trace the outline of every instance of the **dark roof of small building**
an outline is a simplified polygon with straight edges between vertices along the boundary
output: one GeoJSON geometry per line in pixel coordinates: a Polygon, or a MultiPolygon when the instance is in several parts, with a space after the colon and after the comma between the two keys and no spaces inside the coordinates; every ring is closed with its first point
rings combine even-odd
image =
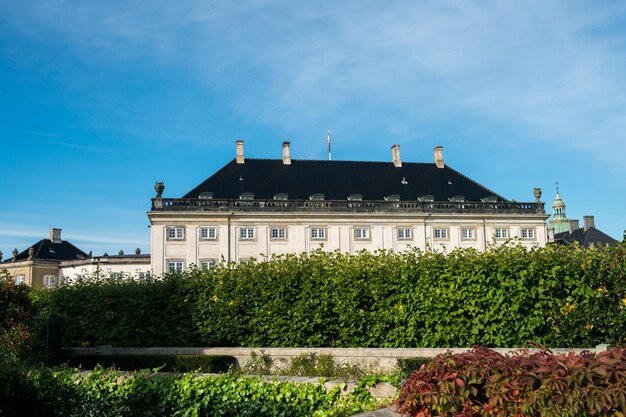
{"type": "MultiPolygon", "coordinates": [[[[43,239],[31,246],[34,250],[33,259],[42,260],[48,260],[59,261],[89,258],[89,255],[84,252],[69,242],[65,241],[61,241],[60,243],[55,243],[48,239],[43,239]]],[[[19,253],[15,260],[18,261],[29,259],[29,248],[19,253]]],[[[13,257],[11,256],[2,262],[13,262],[13,257]]]]}
{"type": "Polygon", "coordinates": [[[198,198],[201,193],[212,192],[215,199],[239,199],[242,193],[253,193],[255,199],[272,199],[276,194],[287,193],[290,200],[304,200],[315,194],[323,194],[325,200],[346,200],[350,195],[361,194],[363,200],[382,200],[391,195],[398,195],[401,200],[416,200],[421,196],[432,195],[435,201],[446,201],[455,196],[464,196],[466,201],[479,201],[486,197],[496,197],[499,202],[508,200],[446,165],[444,168],[439,168],[433,163],[421,163],[403,162],[401,167],[396,167],[390,162],[335,161],[315,160],[292,160],[290,165],[284,165],[281,159],[246,159],[244,164],[238,164],[234,159],[186,194],[182,198],[198,198]]]}
{"type": "Polygon", "coordinates": [[[597,246],[598,244],[607,245],[617,243],[617,240],[616,240],[594,227],[589,227],[587,230],[580,228],[571,232],[564,232],[555,234],[555,242],[566,244],[572,244],[577,241],[580,246],[585,247],[597,246]]]}

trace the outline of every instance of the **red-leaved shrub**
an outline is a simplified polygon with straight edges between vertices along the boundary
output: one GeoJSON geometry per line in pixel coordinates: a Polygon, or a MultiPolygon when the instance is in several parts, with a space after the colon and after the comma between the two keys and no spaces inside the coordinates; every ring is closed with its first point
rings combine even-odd
{"type": "Polygon", "coordinates": [[[626,349],[617,348],[596,355],[590,352],[562,354],[554,354],[547,350],[533,351],[523,350],[507,356],[490,349],[477,347],[466,353],[441,355],[412,374],[404,385],[396,405],[399,411],[417,417],[446,416],[459,417],[463,416],[566,417],[607,416],[624,417],[623,413],[626,408],[626,349]]]}

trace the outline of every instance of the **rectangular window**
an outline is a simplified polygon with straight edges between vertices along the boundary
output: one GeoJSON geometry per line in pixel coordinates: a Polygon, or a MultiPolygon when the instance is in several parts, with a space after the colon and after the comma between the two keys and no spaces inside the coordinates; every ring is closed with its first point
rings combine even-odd
{"type": "Polygon", "coordinates": [[[210,269],[216,266],[217,262],[215,259],[205,259],[200,261],[200,265],[201,269],[210,269]]]}
{"type": "Polygon", "coordinates": [[[170,260],[172,261],[168,261],[168,273],[182,272],[184,268],[184,262],[180,260],[170,260]]]}
{"type": "Polygon", "coordinates": [[[285,240],[287,237],[287,229],[285,228],[272,228],[271,231],[271,239],[276,240],[285,240]]]}
{"type": "Polygon", "coordinates": [[[448,229],[444,228],[436,228],[433,230],[434,238],[437,239],[447,239],[448,237],[448,229]]]}
{"type": "Polygon", "coordinates": [[[255,238],[255,229],[253,228],[240,228],[239,232],[239,236],[240,240],[254,240],[255,238]]]}
{"type": "Polygon", "coordinates": [[[522,228],[521,231],[521,237],[524,239],[534,239],[535,237],[535,229],[533,228],[522,228]]]}
{"type": "Polygon", "coordinates": [[[44,288],[52,288],[56,287],[56,276],[54,275],[44,275],[43,278],[43,284],[44,288]]]}
{"type": "Polygon", "coordinates": [[[397,236],[399,240],[408,240],[412,239],[412,229],[410,228],[398,228],[397,231],[397,236]]]}
{"type": "Polygon", "coordinates": [[[15,280],[15,284],[18,285],[24,285],[25,283],[25,275],[21,274],[20,275],[16,275],[15,280]]]}
{"type": "Polygon", "coordinates": [[[311,228],[311,239],[314,240],[321,240],[326,239],[326,228],[311,228]]]}
{"type": "Polygon", "coordinates": [[[200,230],[200,239],[205,240],[216,240],[217,238],[217,228],[215,227],[201,227],[200,230]]]}
{"type": "Polygon", "coordinates": [[[495,231],[495,237],[499,239],[505,239],[509,237],[509,229],[507,228],[496,228],[495,231]]]}
{"type": "Polygon", "coordinates": [[[462,228],[461,231],[461,235],[462,239],[474,239],[476,238],[475,229],[473,228],[462,228]]]}
{"type": "Polygon", "coordinates": [[[184,238],[184,228],[182,227],[176,226],[178,227],[168,227],[167,230],[167,236],[168,240],[183,240],[184,238]]]}
{"type": "Polygon", "coordinates": [[[370,237],[370,229],[368,228],[355,228],[354,231],[356,240],[368,240],[370,237]]]}

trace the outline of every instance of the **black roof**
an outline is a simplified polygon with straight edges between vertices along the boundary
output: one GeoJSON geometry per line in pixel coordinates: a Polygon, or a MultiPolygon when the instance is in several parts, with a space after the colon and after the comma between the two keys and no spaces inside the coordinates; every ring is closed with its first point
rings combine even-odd
{"type": "Polygon", "coordinates": [[[617,243],[617,240],[616,240],[594,227],[590,227],[586,230],[579,228],[571,232],[563,232],[555,234],[555,241],[560,243],[569,244],[576,242],[583,247],[597,246],[598,244],[607,245],[617,243]]]}
{"type": "MultiPolygon", "coordinates": [[[[33,259],[44,260],[50,260],[59,261],[81,259],[89,258],[89,255],[84,252],[72,244],[66,241],[62,241],[59,243],[55,243],[48,239],[43,239],[33,245],[34,252],[33,259]]],[[[14,259],[18,261],[29,259],[29,249],[26,249],[18,254],[19,255],[14,259]]],[[[3,262],[10,262],[14,261],[12,256],[7,259],[3,262]]]]}
{"type": "Polygon", "coordinates": [[[198,198],[203,192],[212,192],[215,199],[239,199],[242,193],[253,193],[255,199],[272,199],[276,194],[287,193],[290,200],[304,200],[315,194],[324,194],[325,200],[345,200],[350,195],[361,193],[363,200],[383,200],[386,196],[399,195],[401,200],[415,200],[420,196],[433,195],[435,201],[446,201],[455,196],[464,196],[466,201],[481,201],[483,197],[495,196],[499,202],[508,200],[449,167],[439,168],[433,163],[419,163],[403,162],[401,167],[396,167],[390,162],[333,161],[319,160],[292,160],[290,165],[284,165],[281,159],[248,159],[242,164],[237,164],[235,158],[214,174],[183,196],[183,198],[198,198]]]}

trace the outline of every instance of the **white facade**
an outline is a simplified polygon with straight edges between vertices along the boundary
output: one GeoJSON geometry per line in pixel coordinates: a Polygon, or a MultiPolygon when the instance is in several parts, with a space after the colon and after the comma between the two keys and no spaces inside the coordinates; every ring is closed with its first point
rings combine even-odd
{"type": "Polygon", "coordinates": [[[266,260],[275,255],[291,253],[308,253],[316,249],[354,254],[362,250],[373,251],[379,249],[402,251],[412,247],[422,250],[450,251],[454,248],[473,248],[481,251],[491,244],[500,244],[514,238],[527,247],[546,245],[545,215],[525,216],[501,214],[480,215],[472,214],[424,214],[400,213],[396,214],[278,213],[251,213],[239,212],[217,213],[195,212],[150,212],[152,234],[151,238],[152,268],[156,276],[168,271],[170,266],[187,268],[193,265],[200,266],[212,262],[237,262],[251,259],[266,260]],[[182,230],[182,236],[170,237],[169,229],[182,230]],[[202,229],[210,229],[215,232],[208,239],[202,229]]]}
{"type": "Polygon", "coordinates": [[[128,278],[143,278],[151,275],[151,266],[150,255],[116,255],[110,256],[94,257],[82,260],[64,261],[60,263],[58,273],[59,283],[70,283],[80,278],[86,279],[95,278],[105,279],[128,278]]]}

